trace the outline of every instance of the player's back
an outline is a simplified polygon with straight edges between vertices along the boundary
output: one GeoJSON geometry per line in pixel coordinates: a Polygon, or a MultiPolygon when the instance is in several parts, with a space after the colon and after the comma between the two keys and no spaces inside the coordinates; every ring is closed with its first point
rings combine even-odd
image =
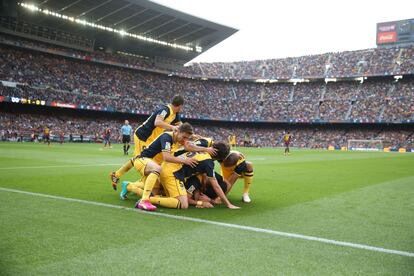
{"type": "Polygon", "coordinates": [[[135,131],[135,133],[139,139],[143,141],[147,141],[151,142],[164,132],[164,129],[160,127],[156,127],[155,124],[156,117],[159,116],[163,117],[163,121],[168,124],[174,124],[180,121],[179,113],[174,113],[173,109],[172,109],[171,105],[165,105],[153,112],[147,120],[138,127],[135,131]]]}
{"type": "Polygon", "coordinates": [[[177,170],[172,170],[173,166],[169,167],[169,172],[173,171],[174,175],[179,179],[183,180],[190,177],[194,175],[205,173],[209,176],[213,176],[210,174],[214,173],[214,162],[212,158],[208,153],[200,152],[188,152],[180,156],[180,158],[192,158],[198,161],[198,164],[194,167],[188,166],[190,165],[186,165],[178,164],[181,166],[176,166],[177,170]]]}

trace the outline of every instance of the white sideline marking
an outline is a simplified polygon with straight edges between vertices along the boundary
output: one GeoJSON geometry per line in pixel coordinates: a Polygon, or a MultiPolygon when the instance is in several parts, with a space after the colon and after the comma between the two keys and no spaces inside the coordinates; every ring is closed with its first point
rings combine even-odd
{"type": "Polygon", "coordinates": [[[24,169],[37,169],[60,168],[67,168],[86,167],[105,166],[120,166],[123,164],[118,163],[116,164],[88,164],[68,165],[62,165],[42,166],[29,166],[9,167],[0,167],[0,170],[5,170],[24,169]]]}
{"type": "MultiPolygon", "coordinates": [[[[16,193],[61,200],[66,201],[106,207],[131,211],[138,212],[142,214],[164,217],[180,220],[195,222],[220,226],[224,227],[269,234],[273,235],[319,242],[340,246],[355,248],[384,253],[405,256],[410,257],[414,257],[414,253],[410,252],[388,249],[361,244],[333,240],[311,236],[308,236],[299,234],[284,232],[267,229],[253,227],[234,224],[220,222],[188,217],[167,214],[156,212],[146,212],[138,209],[109,204],[78,199],[50,195],[5,188],[0,187],[0,191],[16,193]]],[[[228,210],[231,212],[238,212],[236,211],[228,210]]]]}

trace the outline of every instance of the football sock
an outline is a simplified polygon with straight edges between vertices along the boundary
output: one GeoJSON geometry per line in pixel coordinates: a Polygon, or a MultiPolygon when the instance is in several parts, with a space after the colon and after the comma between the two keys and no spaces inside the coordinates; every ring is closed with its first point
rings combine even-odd
{"type": "Polygon", "coordinates": [[[125,155],[126,152],[126,146],[124,144],[123,149],[125,155]]]}
{"type": "Polygon", "coordinates": [[[127,187],[127,191],[130,192],[134,193],[141,197],[143,193],[143,189],[144,183],[140,181],[136,181],[138,182],[130,182],[128,186],[127,187]]]}
{"type": "Polygon", "coordinates": [[[128,152],[130,147],[130,145],[127,145],[126,152],[128,152]]]}
{"type": "Polygon", "coordinates": [[[155,197],[150,197],[149,199],[152,204],[159,205],[163,207],[177,209],[179,209],[181,205],[179,200],[175,198],[169,197],[165,197],[153,196],[155,197]]]}
{"type": "Polygon", "coordinates": [[[128,160],[122,167],[115,172],[115,176],[119,178],[129,171],[133,166],[133,164],[132,160],[128,160]]]}
{"type": "Polygon", "coordinates": [[[140,197],[141,197],[143,193],[143,189],[138,187],[139,186],[129,184],[127,188],[128,192],[131,192],[136,194],[140,197]]]}
{"type": "Polygon", "coordinates": [[[145,182],[144,191],[142,197],[143,200],[149,200],[150,195],[153,188],[159,177],[159,173],[156,171],[152,171],[146,178],[145,182]]]}
{"type": "Polygon", "coordinates": [[[248,171],[244,173],[244,182],[243,193],[247,193],[248,195],[250,187],[250,186],[253,180],[253,171],[248,171]]]}

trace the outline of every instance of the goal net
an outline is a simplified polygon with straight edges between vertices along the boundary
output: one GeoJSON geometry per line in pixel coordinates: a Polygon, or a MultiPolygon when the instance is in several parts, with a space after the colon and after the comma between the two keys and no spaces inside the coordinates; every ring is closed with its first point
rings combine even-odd
{"type": "Polygon", "coordinates": [[[383,149],[383,145],[382,140],[359,140],[355,139],[353,140],[348,140],[348,150],[370,151],[382,151],[383,149]]]}

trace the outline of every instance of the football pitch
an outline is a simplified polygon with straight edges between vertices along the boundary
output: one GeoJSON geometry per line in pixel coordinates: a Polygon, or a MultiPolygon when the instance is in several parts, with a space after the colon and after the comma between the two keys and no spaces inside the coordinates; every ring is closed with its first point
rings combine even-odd
{"type": "MultiPolygon", "coordinates": [[[[107,174],[116,169],[127,159],[122,153],[122,145],[114,145],[113,149],[103,149],[97,144],[53,144],[49,147],[43,144],[21,143],[0,143],[0,275],[103,275],[107,274],[126,275],[146,274],[215,275],[414,275],[414,153],[348,152],[317,150],[292,150],[292,156],[283,156],[283,149],[261,149],[239,148],[254,165],[254,179],[251,188],[252,204],[241,203],[241,194],[243,183],[239,181],[229,195],[230,202],[243,208],[232,210],[219,206],[212,209],[200,209],[176,210],[160,208],[153,214],[132,209],[137,198],[132,194],[128,200],[120,201],[118,193],[113,191],[107,174]]],[[[131,171],[120,180],[137,180],[138,173],[131,171]]]]}

